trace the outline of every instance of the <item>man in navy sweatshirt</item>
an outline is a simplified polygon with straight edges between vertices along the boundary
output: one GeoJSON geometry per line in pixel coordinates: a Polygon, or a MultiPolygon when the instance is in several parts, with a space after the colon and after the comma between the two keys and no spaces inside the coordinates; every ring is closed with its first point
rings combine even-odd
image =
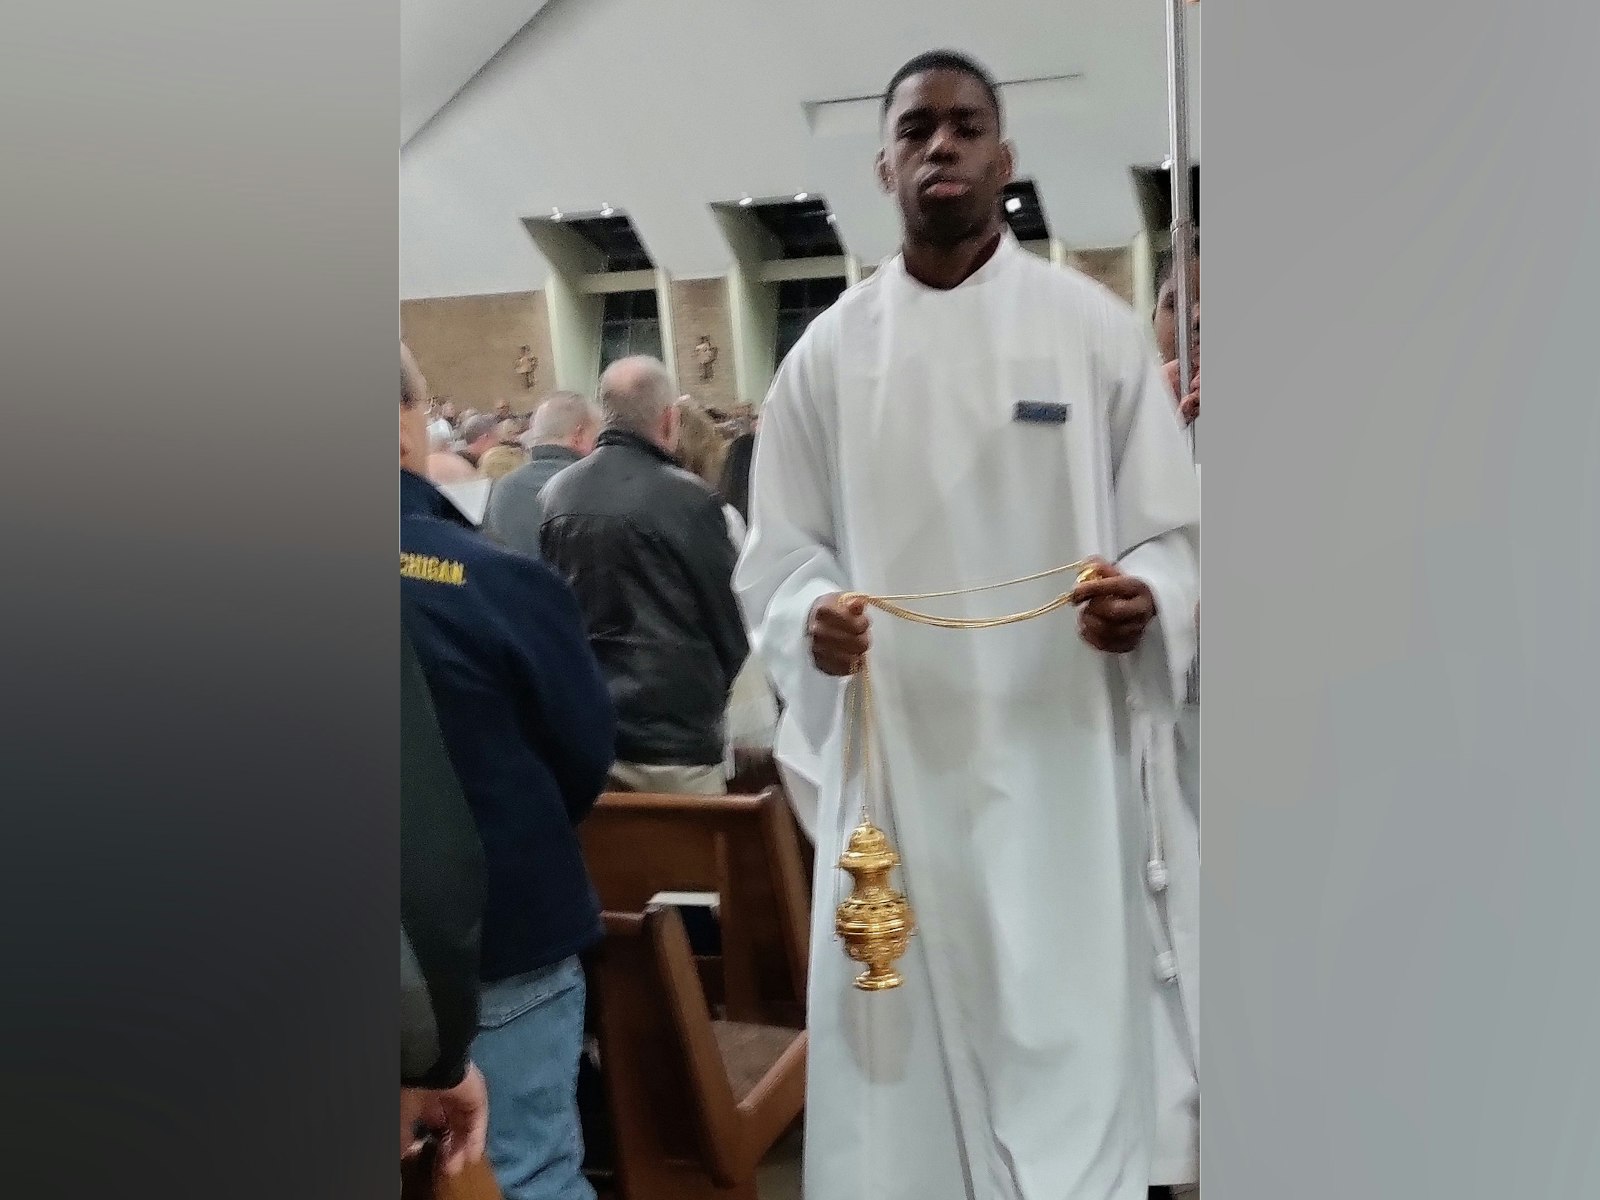
{"type": "Polygon", "coordinates": [[[606,685],[588,644],[577,603],[564,581],[544,564],[499,548],[476,531],[421,473],[428,451],[425,382],[403,345],[400,426],[400,570],[407,626],[434,701],[444,740],[483,844],[487,889],[481,943],[482,995],[472,1057],[487,1081],[490,1103],[488,1156],[505,1200],[592,1200],[593,1192],[581,1174],[582,1142],[576,1099],[576,1079],[583,1038],[584,982],[578,956],[602,936],[599,907],[585,868],[575,828],[603,789],[614,756],[614,716],[606,685]]]}

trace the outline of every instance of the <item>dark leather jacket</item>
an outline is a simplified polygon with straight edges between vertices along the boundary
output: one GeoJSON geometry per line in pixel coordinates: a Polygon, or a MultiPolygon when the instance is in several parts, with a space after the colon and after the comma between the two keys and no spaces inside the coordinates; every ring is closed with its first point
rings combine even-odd
{"type": "Polygon", "coordinates": [[[600,436],[595,453],[555,475],[541,495],[545,516],[540,537],[545,560],[566,578],[578,598],[593,650],[609,685],[618,723],[617,760],[646,764],[707,765],[723,761],[725,715],[730,689],[748,653],[746,630],[731,585],[736,556],[720,502],[701,480],[676,466],[668,455],[641,436],[609,429],[600,436]]]}

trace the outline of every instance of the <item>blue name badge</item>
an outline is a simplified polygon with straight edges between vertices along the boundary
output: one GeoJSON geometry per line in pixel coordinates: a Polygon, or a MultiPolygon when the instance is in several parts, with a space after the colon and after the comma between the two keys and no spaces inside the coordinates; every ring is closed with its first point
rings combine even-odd
{"type": "Polygon", "coordinates": [[[1025,423],[1063,425],[1068,421],[1070,414],[1070,405],[1062,403],[1034,402],[1018,402],[1014,409],[1014,421],[1025,423]]]}

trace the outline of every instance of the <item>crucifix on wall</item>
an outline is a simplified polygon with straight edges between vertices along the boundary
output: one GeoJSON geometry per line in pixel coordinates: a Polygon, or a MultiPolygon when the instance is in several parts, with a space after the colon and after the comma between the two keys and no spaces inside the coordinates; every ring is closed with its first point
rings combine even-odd
{"type": "Polygon", "coordinates": [[[701,382],[709,382],[713,379],[714,367],[718,354],[718,350],[711,342],[708,335],[702,335],[694,349],[694,356],[699,365],[701,382]]]}
{"type": "Polygon", "coordinates": [[[526,389],[533,389],[539,361],[537,357],[531,354],[531,348],[524,344],[521,348],[521,354],[517,362],[516,371],[521,378],[526,389]]]}

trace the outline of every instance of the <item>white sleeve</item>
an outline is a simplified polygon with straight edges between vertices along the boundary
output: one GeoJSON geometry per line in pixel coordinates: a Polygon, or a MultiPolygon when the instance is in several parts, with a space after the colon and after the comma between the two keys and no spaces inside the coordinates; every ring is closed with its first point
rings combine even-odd
{"type": "Polygon", "coordinates": [[[1113,501],[1120,569],[1148,584],[1157,604],[1157,619],[1127,663],[1133,684],[1145,705],[1175,719],[1184,701],[1188,672],[1197,650],[1197,608],[1199,600],[1199,492],[1196,472],[1165,375],[1131,313],[1114,324],[1111,333],[1113,396],[1110,410],[1113,501]]]}
{"type": "Polygon", "coordinates": [[[723,513],[730,537],[736,551],[742,550],[747,533],[747,529],[743,520],[736,509],[729,505],[723,504],[723,513]]]}
{"type": "Polygon", "coordinates": [[[840,558],[834,498],[835,448],[825,432],[824,412],[833,406],[833,343],[827,318],[818,319],[783,363],[764,404],[750,484],[750,528],[733,582],[752,632],[752,645],[767,665],[777,691],[811,747],[825,746],[837,711],[844,681],[824,675],[812,663],[807,625],[814,602],[826,594],[850,589],[840,558]]]}

